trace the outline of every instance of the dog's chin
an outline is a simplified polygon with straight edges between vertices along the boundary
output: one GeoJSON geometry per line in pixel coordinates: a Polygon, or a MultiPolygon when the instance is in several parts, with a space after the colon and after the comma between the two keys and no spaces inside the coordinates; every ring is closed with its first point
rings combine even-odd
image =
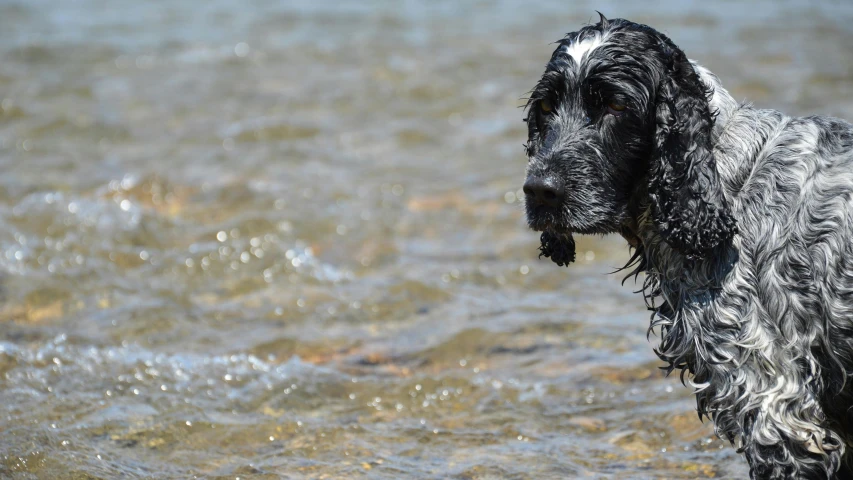
{"type": "Polygon", "coordinates": [[[528,224],[529,228],[535,231],[539,232],[543,232],[547,230],[553,230],[555,225],[553,221],[541,219],[534,219],[528,218],[528,224]]]}
{"type": "Polygon", "coordinates": [[[548,232],[555,235],[570,235],[574,233],[584,234],[589,233],[597,233],[596,231],[588,232],[590,229],[583,226],[574,225],[549,216],[528,216],[527,221],[528,227],[532,230],[539,232],[548,232]]]}
{"type": "Polygon", "coordinates": [[[547,229],[540,234],[540,257],[546,257],[559,266],[567,266],[575,261],[575,242],[571,232],[561,232],[549,229],[547,229]]]}
{"type": "Polygon", "coordinates": [[[546,257],[559,266],[566,266],[575,261],[575,242],[572,234],[598,234],[609,233],[613,230],[600,225],[573,224],[564,218],[559,218],[553,215],[548,211],[542,211],[538,209],[528,213],[527,218],[528,227],[540,233],[540,257],[546,257]]]}
{"type": "Polygon", "coordinates": [[[526,214],[527,224],[532,230],[540,232],[549,231],[564,231],[569,232],[569,228],[565,224],[565,220],[558,210],[541,206],[528,206],[526,214]]]}

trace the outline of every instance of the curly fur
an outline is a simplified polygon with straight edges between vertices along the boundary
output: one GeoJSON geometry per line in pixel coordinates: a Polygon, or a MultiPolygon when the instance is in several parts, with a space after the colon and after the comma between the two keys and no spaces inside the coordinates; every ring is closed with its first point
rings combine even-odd
{"type": "Polygon", "coordinates": [[[550,258],[555,263],[559,266],[566,266],[575,261],[575,243],[571,234],[558,234],[548,231],[542,233],[540,237],[540,257],[550,258]]]}
{"type": "Polygon", "coordinates": [[[752,479],[851,478],[853,461],[845,445],[853,439],[853,292],[853,125],[827,116],[797,118],[735,102],[712,73],[691,61],[667,37],[645,25],[602,18],[599,23],[566,35],[552,56],[527,105],[529,177],[558,177],[567,192],[558,208],[528,202],[526,210],[529,227],[542,231],[542,254],[563,266],[575,258],[571,233],[621,233],[636,250],[627,267],[646,275],[642,293],[653,311],[651,328],[660,331],[659,357],[695,389],[698,414],[714,421],[717,433],[745,453],[752,479]]]}

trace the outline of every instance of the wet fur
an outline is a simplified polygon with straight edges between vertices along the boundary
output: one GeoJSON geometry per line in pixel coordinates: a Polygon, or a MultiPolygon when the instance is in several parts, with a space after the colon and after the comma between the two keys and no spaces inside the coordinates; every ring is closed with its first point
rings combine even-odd
{"type": "Polygon", "coordinates": [[[745,453],[752,479],[852,478],[847,444],[853,434],[853,278],[853,125],[827,116],[798,118],[736,102],[709,71],[691,62],[671,40],[648,26],[602,18],[601,22],[568,35],[560,43],[528,101],[528,175],[557,175],[568,192],[562,209],[526,205],[529,226],[543,231],[541,253],[564,265],[575,258],[571,233],[621,233],[636,250],[627,267],[645,275],[643,294],[653,312],[651,326],[661,334],[657,355],[695,389],[698,413],[713,420],[717,433],[745,453]],[[616,98],[630,107],[624,115],[607,115],[606,101],[616,98]],[[556,107],[546,118],[536,110],[544,99],[556,107]]]}

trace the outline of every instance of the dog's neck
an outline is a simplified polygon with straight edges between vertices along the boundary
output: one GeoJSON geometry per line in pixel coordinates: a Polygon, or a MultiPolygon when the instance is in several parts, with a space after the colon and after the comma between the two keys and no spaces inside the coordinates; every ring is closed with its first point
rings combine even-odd
{"type": "MultiPolygon", "coordinates": [[[[664,241],[653,221],[649,207],[648,193],[644,185],[640,185],[634,193],[627,217],[623,222],[620,233],[633,248],[642,245],[646,261],[645,266],[648,272],[657,276],[662,284],[673,282],[673,288],[680,289],[682,295],[685,290],[704,291],[715,286],[714,281],[722,277],[715,274],[720,268],[727,268],[736,255],[734,251],[721,255],[722,265],[715,261],[691,261],[664,241]],[[684,278],[684,269],[688,264],[694,272],[689,281],[684,278]]],[[[722,85],[718,77],[704,67],[692,62],[694,69],[709,91],[709,108],[715,120],[711,133],[717,169],[730,205],[734,202],[745,177],[752,169],[751,159],[756,157],[742,153],[735,156],[730,152],[747,152],[752,148],[733,148],[733,143],[742,142],[741,138],[750,138],[737,133],[746,123],[754,123],[754,108],[738,103],[722,85]]]]}
{"type": "Polygon", "coordinates": [[[716,167],[729,205],[737,204],[737,198],[745,182],[749,178],[759,153],[765,146],[768,138],[775,138],[774,131],[785,123],[790,118],[775,110],[756,109],[750,104],[737,102],[722,85],[718,77],[703,67],[692,61],[694,69],[710,92],[709,101],[709,108],[714,117],[714,124],[711,134],[716,167]]]}
{"type": "MultiPolygon", "coordinates": [[[[760,151],[766,147],[767,139],[776,137],[773,133],[790,119],[777,111],[757,109],[750,105],[737,102],[722,85],[718,77],[705,68],[693,62],[693,67],[709,91],[709,108],[714,118],[711,136],[716,166],[728,204],[737,211],[739,207],[741,190],[751,174],[760,151]]],[[[720,269],[730,268],[737,255],[735,246],[717,256],[715,261],[687,261],[686,257],[665,242],[651,217],[650,204],[646,183],[640,182],[632,196],[619,233],[634,247],[642,246],[646,270],[658,276],[661,282],[673,282],[674,288],[701,291],[714,287],[713,280],[721,278],[720,269]],[[687,264],[694,272],[689,283],[684,278],[684,269],[687,264]]]]}
{"type": "Polygon", "coordinates": [[[734,116],[736,112],[741,106],[729,93],[723,86],[718,77],[709,70],[695,62],[691,60],[691,64],[701,80],[706,86],[711,93],[709,100],[709,109],[715,117],[712,132],[712,143],[716,144],[718,139],[721,137],[729,120],[734,116]]]}

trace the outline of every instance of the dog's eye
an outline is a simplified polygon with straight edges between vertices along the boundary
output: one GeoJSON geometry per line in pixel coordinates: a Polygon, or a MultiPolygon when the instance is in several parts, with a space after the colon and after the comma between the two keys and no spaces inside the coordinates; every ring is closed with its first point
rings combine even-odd
{"type": "Polygon", "coordinates": [[[607,105],[608,112],[617,116],[622,114],[627,108],[626,104],[621,104],[617,102],[612,102],[607,105]]]}
{"type": "Polygon", "coordinates": [[[547,115],[551,113],[553,109],[551,103],[546,100],[542,100],[541,102],[540,100],[540,108],[543,113],[547,115]]]}

